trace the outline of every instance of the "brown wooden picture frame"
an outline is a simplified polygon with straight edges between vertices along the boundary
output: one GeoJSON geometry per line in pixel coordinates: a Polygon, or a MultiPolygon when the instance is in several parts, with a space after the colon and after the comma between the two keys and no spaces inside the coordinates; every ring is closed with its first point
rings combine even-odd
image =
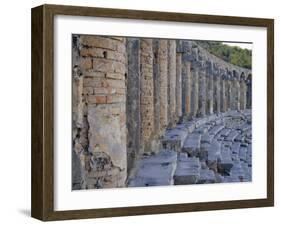
{"type": "Polygon", "coordinates": [[[274,19],[269,19],[238,17],[175,13],[146,11],[86,7],[51,5],[43,5],[32,9],[32,123],[32,188],[31,213],[32,217],[45,221],[56,220],[91,218],[136,215],[171,213],[193,211],[213,210],[243,208],[274,206],[274,19]],[[61,211],[54,211],[54,164],[53,159],[54,155],[53,151],[54,107],[54,70],[54,55],[54,15],[87,16],[149,20],[162,21],[188,22],[214,24],[249,26],[263,27],[267,28],[267,198],[263,199],[251,199],[247,200],[173,204],[165,205],[113,208],[61,211]]]}

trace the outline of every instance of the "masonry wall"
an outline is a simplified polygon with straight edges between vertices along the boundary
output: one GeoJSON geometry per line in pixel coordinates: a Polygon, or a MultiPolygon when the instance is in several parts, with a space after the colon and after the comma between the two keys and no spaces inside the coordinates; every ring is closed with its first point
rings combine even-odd
{"type": "Polygon", "coordinates": [[[225,62],[209,53],[193,41],[138,38],[100,37],[102,36],[73,35],[73,172],[73,189],[82,189],[116,187],[126,186],[126,181],[133,171],[136,159],[143,154],[150,155],[162,148],[160,141],[166,130],[175,126],[179,122],[187,122],[197,117],[205,117],[206,115],[217,114],[231,110],[243,110],[251,107],[251,71],[225,62]]]}
{"type": "MultiPolygon", "coordinates": [[[[78,154],[81,164],[84,169],[81,176],[82,180],[80,186],[87,189],[106,187],[123,187],[127,176],[126,131],[126,87],[125,80],[127,59],[126,54],[125,38],[112,37],[84,36],[76,36],[76,49],[78,49],[79,59],[74,66],[80,69],[80,80],[84,82],[78,84],[76,90],[79,90],[76,95],[80,105],[82,100],[83,107],[78,107],[78,118],[74,117],[77,130],[75,137],[74,151],[78,154]]],[[[73,106],[77,105],[74,101],[73,106]]]]}

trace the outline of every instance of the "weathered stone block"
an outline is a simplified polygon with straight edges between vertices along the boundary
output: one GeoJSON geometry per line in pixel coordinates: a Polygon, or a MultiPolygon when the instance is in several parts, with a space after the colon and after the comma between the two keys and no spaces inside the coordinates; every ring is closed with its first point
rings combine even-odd
{"type": "Polygon", "coordinates": [[[196,183],[200,176],[200,163],[198,158],[188,158],[187,160],[178,162],[176,170],[174,176],[174,183],[175,185],[194,184],[196,183]]]}
{"type": "Polygon", "coordinates": [[[188,135],[188,136],[185,141],[182,150],[183,152],[187,152],[190,156],[198,156],[200,151],[200,148],[201,136],[202,135],[194,133],[196,134],[192,134],[188,135]]]}

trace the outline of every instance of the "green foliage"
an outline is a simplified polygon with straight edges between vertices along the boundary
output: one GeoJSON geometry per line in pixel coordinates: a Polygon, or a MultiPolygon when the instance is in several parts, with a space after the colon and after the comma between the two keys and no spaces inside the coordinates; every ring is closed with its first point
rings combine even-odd
{"type": "Polygon", "coordinates": [[[246,68],[251,69],[252,55],[252,51],[247,49],[243,49],[239,47],[226,45],[221,42],[207,41],[198,41],[198,44],[209,51],[209,52],[226,61],[235,65],[246,68]]]}

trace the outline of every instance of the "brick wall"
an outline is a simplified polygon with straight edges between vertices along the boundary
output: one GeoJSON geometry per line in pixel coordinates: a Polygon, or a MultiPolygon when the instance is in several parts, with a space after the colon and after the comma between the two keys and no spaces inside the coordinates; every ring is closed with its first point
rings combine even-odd
{"type": "Polygon", "coordinates": [[[83,90],[82,94],[84,101],[84,117],[87,125],[86,129],[88,130],[86,136],[88,144],[83,149],[82,161],[85,168],[82,186],[84,188],[115,187],[121,187],[125,185],[127,164],[126,155],[126,114],[125,110],[126,96],[125,73],[126,75],[126,57],[125,38],[110,37],[102,37],[82,35],[78,37],[79,53],[80,58],[77,64],[81,71],[83,79],[83,90]]]}

